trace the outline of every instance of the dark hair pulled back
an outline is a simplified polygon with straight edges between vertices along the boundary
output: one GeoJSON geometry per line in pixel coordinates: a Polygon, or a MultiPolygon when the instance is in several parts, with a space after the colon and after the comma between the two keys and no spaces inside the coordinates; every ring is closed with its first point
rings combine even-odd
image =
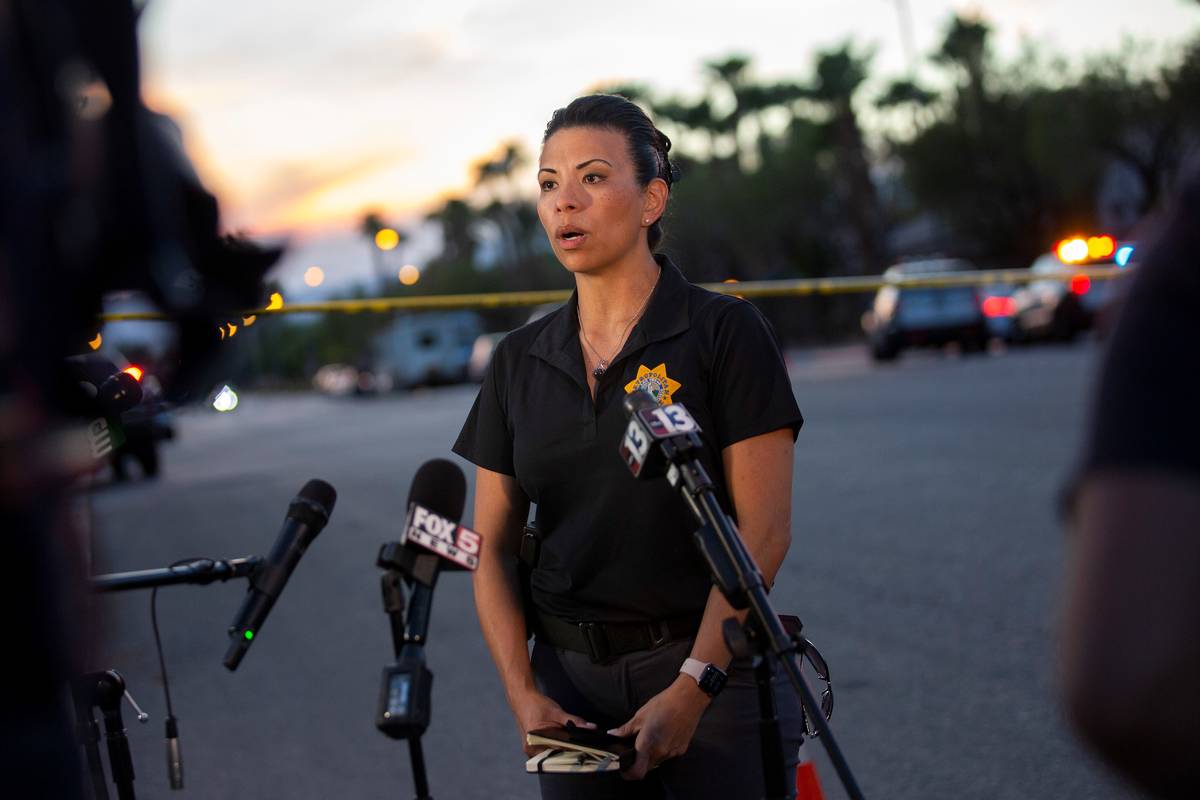
{"type": "MultiPolygon", "coordinates": [[[[657,128],[641,108],[623,96],[607,94],[597,94],[577,98],[564,108],[554,111],[543,136],[542,145],[557,131],[568,128],[587,127],[606,129],[621,133],[625,136],[634,165],[636,178],[644,188],[653,178],[661,178],[670,187],[679,179],[679,169],[669,158],[671,140],[657,128]]],[[[648,228],[647,238],[650,251],[655,251],[663,237],[661,217],[648,228]]]]}

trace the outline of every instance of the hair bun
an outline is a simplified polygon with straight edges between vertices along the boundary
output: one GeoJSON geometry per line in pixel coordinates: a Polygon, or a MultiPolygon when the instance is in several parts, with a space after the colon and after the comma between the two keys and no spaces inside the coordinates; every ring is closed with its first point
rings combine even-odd
{"type": "Polygon", "coordinates": [[[680,174],[678,166],[670,160],[669,153],[672,147],[672,143],[669,137],[660,130],[655,129],[658,140],[658,148],[661,165],[661,177],[666,181],[669,186],[679,180],[680,174]]]}
{"type": "Polygon", "coordinates": [[[669,186],[672,185],[680,179],[681,173],[677,164],[667,159],[665,164],[664,177],[669,186]]]}

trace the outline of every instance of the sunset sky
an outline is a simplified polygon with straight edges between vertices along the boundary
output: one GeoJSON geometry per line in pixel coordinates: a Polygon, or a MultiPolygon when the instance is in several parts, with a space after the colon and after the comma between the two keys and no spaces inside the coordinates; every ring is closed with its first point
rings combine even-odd
{"type": "MultiPolygon", "coordinates": [[[[994,25],[1001,53],[1014,53],[1023,37],[1035,39],[1070,58],[1118,46],[1124,36],[1159,47],[1200,29],[1200,5],[1192,0],[991,0],[983,3],[942,0],[794,0],[790,2],[741,2],[614,0],[589,3],[453,0],[428,3],[364,0],[318,3],[289,0],[151,0],[141,27],[147,101],[182,122],[187,147],[205,180],[221,199],[226,227],[258,233],[293,235],[293,249],[283,268],[286,279],[319,262],[337,282],[368,273],[367,251],[352,230],[365,208],[379,208],[398,224],[411,223],[443,197],[470,186],[470,165],[506,139],[519,138],[533,154],[549,112],[600,83],[638,81],[664,92],[696,96],[703,88],[702,62],[735,52],[749,54],[762,78],[806,77],[815,51],[850,39],[876,48],[873,73],[879,83],[906,71],[897,4],[908,7],[917,53],[933,49],[954,9],[980,15],[994,25]]],[[[399,257],[419,261],[428,240],[399,257]]]]}

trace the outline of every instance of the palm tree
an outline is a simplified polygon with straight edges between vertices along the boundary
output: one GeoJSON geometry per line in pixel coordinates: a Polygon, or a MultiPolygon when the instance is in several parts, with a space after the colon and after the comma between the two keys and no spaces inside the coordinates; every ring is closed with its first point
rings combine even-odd
{"type": "Polygon", "coordinates": [[[924,88],[911,79],[904,78],[893,81],[881,95],[875,99],[874,105],[880,110],[897,109],[908,109],[908,135],[912,135],[931,122],[930,110],[939,99],[937,94],[924,88]]]}
{"type": "Polygon", "coordinates": [[[517,140],[510,140],[500,146],[495,156],[482,159],[475,164],[475,187],[490,190],[493,202],[500,199],[495,187],[499,185],[503,185],[510,200],[516,195],[516,188],[513,184],[514,174],[527,164],[529,159],[521,143],[517,140]]]}
{"type": "MultiPolygon", "coordinates": [[[[378,291],[382,294],[390,282],[390,276],[384,261],[383,250],[377,245],[377,237],[380,231],[388,228],[380,214],[373,210],[365,213],[359,227],[360,231],[368,240],[368,244],[372,257],[372,268],[375,273],[378,291]]],[[[403,242],[406,238],[404,234],[397,230],[398,242],[403,242]]]]}
{"type": "Polygon", "coordinates": [[[503,243],[506,261],[511,265],[519,260],[527,249],[524,232],[516,211],[521,201],[517,199],[518,193],[514,176],[529,160],[520,142],[515,139],[502,144],[494,157],[483,159],[475,165],[475,189],[488,192],[492,201],[483,209],[482,216],[496,227],[503,243]],[[504,186],[507,202],[503,198],[496,186],[504,186]]]}
{"type": "Polygon", "coordinates": [[[650,91],[644,84],[632,82],[601,84],[594,88],[593,93],[619,95],[634,103],[649,109],[654,107],[651,97],[650,91]]]}
{"type": "Polygon", "coordinates": [[[754,111],[750,104],[748,76],[751,59],[746,55],[734,54],[723,58],[706,62],[704,67],[709,79],[710,88],[727,93],[733,104],[729,112],[723,118],[710,114],[714,133],[728,136],[733,144],[732,162],[740,167],[742,163],[742,155],[739,134],[743,118],[754,111]]]}
{"type": "Polygon", "coordinates": [[[657,123],[673,126],[676,140],[685,132],[698,133],[706,138],[705,155],[712,159],[714,152],[715,140],[722,128],[722,124],[713,114],[710,100],[706,98],[691,102],[670,98],[654,104],[654,113],[657,123]]]}
{"type": "Polygon", "coordinates": [[[807,99],[823,107],[828,115],[829,125],[838,162],[843,199],[858,246],[858,270],[881,271],[885,265],[886,255],[883,243],[883,221],[875,186],[871,178],[868,155],[853,103],[855,94],[867,76],[871,55],[854,53],[849,42],[841,46],[818,54],[814,80],[807,92],[807,99]]]}
{"type": "Polygon", "coordinates": [[[960,113],[963,122],[973,131],[980,131],[982,124],[982,118],[987,95],[986,77],[991,27],[981,20],[973,20],[955,14],[951,20],[941,45],[933,57],[937,62],[957,68],[963,77],[960,86],[960,113]]]}
{"type": "Polygon", "coordinates": [[[474,209],[463,199],[451,198],[442,208],[427,215],[427,220],[439,223],[442,227],[443,243],[443,251],[439,260],[447,262],[473,262],[477,241],[474,229],[476,218],[474,209]]]}

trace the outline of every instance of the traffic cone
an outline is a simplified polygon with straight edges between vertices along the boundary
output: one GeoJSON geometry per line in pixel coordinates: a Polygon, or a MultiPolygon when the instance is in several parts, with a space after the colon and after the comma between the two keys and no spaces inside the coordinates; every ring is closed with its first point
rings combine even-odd
{"type": "Polygon", "coordinates": [[[796,800],[826,800],[821,788],[815,766],[807,757],[803,743],[799,749],[799,761],[796,772],[796,800]]]}

